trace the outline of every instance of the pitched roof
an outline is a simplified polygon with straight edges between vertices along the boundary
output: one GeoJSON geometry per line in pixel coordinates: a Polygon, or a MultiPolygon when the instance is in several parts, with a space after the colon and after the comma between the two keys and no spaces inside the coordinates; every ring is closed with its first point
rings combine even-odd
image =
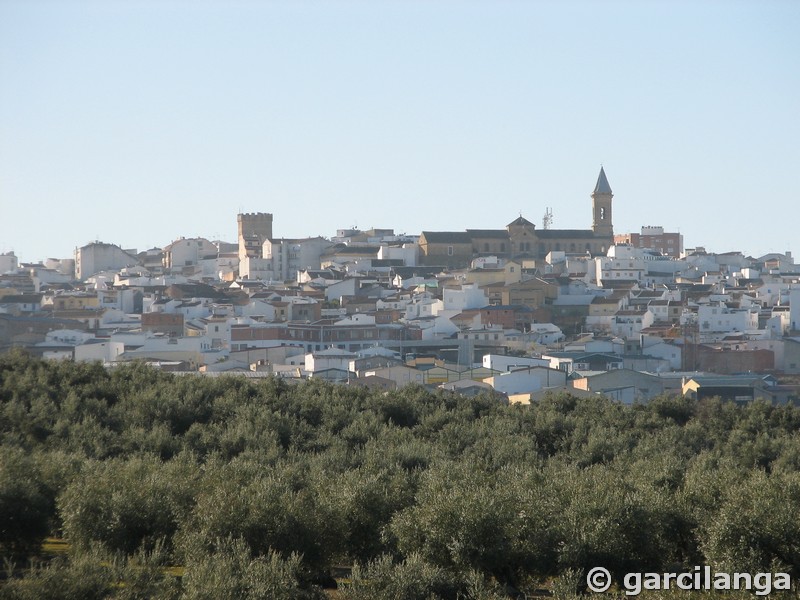
{"type": "Polygon", "coordinates": [[[543,239],[592,239],[596,237],[592,230],[565,230],[549,229],[547,230],[538,230],[536,234],[538,238],[543,239]]]}
{"type": "Polygon", "coordinates": [[[600,171],[598,178],[593,194],[613,194],[611,189],[604,171],[602,165],[600,171]]]}
{"type": "Polygon", "coordinates": [[[391,273],[395,276],[399,276],[403,278],[418,277],[432,277],[437,275],[442,272],[445,268],[444,266],[411,266],[407,267],[403,266],[392,267],[391,273]]]}
{"type": "Polygon", "coordinates": [[[188,298],[198,298],[221,299],[225,298],[225,294],[221,291],[210,285],[202,283],[182,283],[172,284],[167,290],[167,295],[175,299],[188,298]]]}
{"type": "Polygon", "coordinates": [[[371,254],[377,255],[380,249],[380,246],[346,246],[344,247],[334,247],[325,252],[324,255],[364,255],[371,254]]]}
{"type": "Polygon", "coordinates": [[[503,229],[504,230],[482,229],[466,229],[467,233],[471,236],[475,238],[494,238],[506,240],[508,239],[508,231],[503,229]]]}
{"type": "Polygon", "coordinates": [[[0,297],[0,304],[37,304],[41,302],[43,294],[20,294],[18,295],[9,295],[0,297]]]}
{"type": "Polygon", "coordinates": [[[428,243],[447,243],[470,244],[472,236],[467,232],[443,232],[423,231],[421,235],[423,236],[428,243]]]}
{"type": "Polygon", "coordinates": [[[512,226],[533,226],[535,225],[520,215],[519,217],[507,225],[507,227],[512,226]]]}

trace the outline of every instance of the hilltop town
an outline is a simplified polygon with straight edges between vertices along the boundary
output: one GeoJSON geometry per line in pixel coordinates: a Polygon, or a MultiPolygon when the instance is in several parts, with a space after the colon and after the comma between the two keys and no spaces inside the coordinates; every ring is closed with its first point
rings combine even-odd
{"type": "Polygon", "coordinates": [[[164,247],[138,251],[98,241],[76,248],[73,258],[27,265],[10,252],[0,255],[0,353],[21,346],[34,355],[56,360],[100,361],[109,366],[140,359],[167,371],[213,375],[228,373],[297,381],[313,378],[386,390],[417,384],[465,394],[493,393],[509,401],[527,403],[546,393],[603,394],[630,405],[670,392],[693,397],[718,396],[740,402],[761,398],[778,403],[794,402],[800,395],[792,377],[800,374],[800,270],[789,252],[753,258],[738,252],[712,254],[701,248],[684,249],[682,235],[649,225],[634,233],[616,233],[613,226],[613,191],[602,168],[591,196],[590,226],[584,230],[553,229],[549,209],[540,228],[520,214],[504,228],[396,234],[393,229],[339,229],[334,236],[285,239],[271,213],[237,214],[237,242],[181,237],[164,247]]]}

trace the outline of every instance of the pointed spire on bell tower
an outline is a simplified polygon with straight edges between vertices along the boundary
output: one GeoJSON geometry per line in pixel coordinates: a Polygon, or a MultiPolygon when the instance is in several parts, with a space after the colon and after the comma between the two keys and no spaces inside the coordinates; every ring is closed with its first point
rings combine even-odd
{"type": "Polygon", "coordinates": [[[609,184],[605,173],[601,164],[601,168],[593,194],[613,194],[609,184]]]}

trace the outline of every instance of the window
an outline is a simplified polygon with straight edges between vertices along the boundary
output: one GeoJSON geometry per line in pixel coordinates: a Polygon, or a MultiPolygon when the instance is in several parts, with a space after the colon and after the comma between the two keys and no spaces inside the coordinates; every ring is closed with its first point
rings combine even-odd
{"type": "Polygon", "coordinates": [[[453,246],[448,246],[447,252],[448,256],[453,256],[454,252],[454,250],[453,246]]]}
{"type": "Polygon", "coordinates": [[[605,207],[601,207],[600,210],[600,220],[605,220],[605,207]]]}
{"type": "Polygon", "coordinates": [[[489,252],[489,243],[487,242],[485,243],[484,244],[484,250],[485,252],[489,252]]]}

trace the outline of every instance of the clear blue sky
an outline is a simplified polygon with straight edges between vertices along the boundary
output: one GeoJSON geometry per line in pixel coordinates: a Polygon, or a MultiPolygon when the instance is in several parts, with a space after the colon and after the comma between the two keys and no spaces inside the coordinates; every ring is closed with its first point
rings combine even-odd
{"type": "Polygon", "coordinates": [[[12,250],[24,261],[71,256],[74,248],[95,239],[139,249],[165,245],[182,235],[235,240],[237,212],[273,212],[276,237],[331,236],[341,227],[388,227],[400,232],[501,228],[521,213],[540,227],[545,208],[552,207],[555,228],[587,228],[591,225],[590,195],[602,162],[615,195],[614,224],[617,234],[656,224],[684,234],[686,247],[703,245],[711,252],[739,250],[751,255],[800,249],[800,1],[529,2],[475,1],[266,2],[0,0],[0,252],[12,250]]]}

